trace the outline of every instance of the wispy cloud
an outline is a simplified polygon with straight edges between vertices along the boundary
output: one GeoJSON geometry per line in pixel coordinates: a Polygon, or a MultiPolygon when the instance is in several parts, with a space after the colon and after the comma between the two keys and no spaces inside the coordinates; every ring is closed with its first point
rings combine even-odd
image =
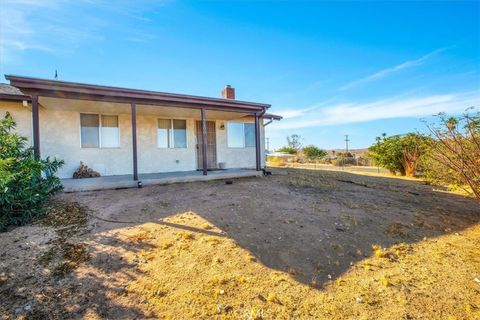
{"type": "MultiPolygon", "coordinates": [[[[304,109],[279,123],[274,127],[277,129],[295,129],[319,126],[339,125],[353,123],[365,122],[384,119],[428,116],[442,112],[453,114],[462,112],[467,108],[471,106],[480,106],[480,91],[471,91],[469,92],[462,92],[424,96],[405,97],[404,95],[365,103],[346,103],[334,104],[328,107],[322,108],[310,108],[304,109]]],[[[281,110],[278,114],[282,114],[281,110]]]]}
{"type": "Polygon", "coordinates": [[[142,29],[142,24],[148,24],[150,20],[143,15],[151,5],[140,1],[133,2],[119,1],[113,4],[109,1],[94,0],[67,1],[63,0],[0,0],[0,57],[3,64],[17,60],[22,52],[29,50],[47,52],[51,54],[62,54],[72,52],[86,44],[102,42],[105,29],[110,28],[115,28],[116,34],[131,41],[147,41],[153,39],[152,35],[142,29]],[[130,25],[122,29],[115,21],[130,21],[130,25]],[[135,29],[129,26],[134,25],[135,29]],[[133,30],[141,30],[137,32],[133,30]]]}
{"type": "Polygon", "coordinates": [[[85,19],[74,19],[71,14],[65,10],[69,3],[64,1],[46,0],[42,1],[22,0],[18,1],[2,0],[0,3],[0,52],[3,62],[9,62],[16,59],[19,53],[28,50],[33,50],[47,52],[53,54],[58,54],[72,48],[86,40],[93,40],[97,41],[102,39],[94,31],[96,25],[91,18],[85,19]]]}
{"type": "Polygon", "coordinates": [[[147,43],[153,41],[157,39],[157,35],[153,33],[144,31],[133,30],[130,35],[125,38],[128,41],[138,43],[147,43]]]}
{"type": "Polygon", "coordinates": [[[440,48],[433,51],[417,59],[413,60],[409,60],[395,66],[381,70],[375,73],[360,79],[351,82],[339,88],[340,92],[346,90],[378,80],[397,72],[414,67],[422,65],[426,61],[436,55],[448,49],[446,48],[440,48]]]}

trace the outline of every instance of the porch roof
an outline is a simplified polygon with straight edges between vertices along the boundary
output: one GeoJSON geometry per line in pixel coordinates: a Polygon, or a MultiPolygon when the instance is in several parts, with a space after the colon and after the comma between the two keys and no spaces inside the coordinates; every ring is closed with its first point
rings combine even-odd
{"type": "Polygon", "coordinates": [[[48,97],[100,101],[118,103],[130,103],[134,102],[138,104],[149,105],[157,105],[194,108],[204,108],[215,110],[245,112],[255,113],[256,112],[264,112],[271,106],[267,104],[226,99],[196,96],[135,89],[125,88],[61,81],[11,75],[6,75],[5,78],[10,81],[11,85],[21,90],[24,95],[34,95],[48,97]]]}

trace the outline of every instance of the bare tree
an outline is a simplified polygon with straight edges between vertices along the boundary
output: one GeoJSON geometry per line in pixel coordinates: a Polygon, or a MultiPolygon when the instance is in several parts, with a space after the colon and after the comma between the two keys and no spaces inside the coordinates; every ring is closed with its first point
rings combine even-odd
{"type": "Polygon", "coordinates": [[[438,180],[456,184],[460,187],[469,186],[465,190],[472,193],[480,202],[480,112],[468,113],[474,108],[469,108],[462,116],[455,118],[451,117],[449,118],[443,113],[438,115],[440,120],[438,124],[426,124],[433,138],[429,144],[430,148],[429,157],[435,169],[430,168],[432,176],[438,180]],[[436,161],[441,166],[435,166],[436,161]],[[444,170],[440,170],[443,166],[444,170]]]}
{"type": "Polygon", "coordinates": [[[298,150],[302,147],[301,140],[302,139],[300,135],[296,134],[292,134],[291,136],[287,136],[287,143],[289,147],[293,149],[298,150]]]}

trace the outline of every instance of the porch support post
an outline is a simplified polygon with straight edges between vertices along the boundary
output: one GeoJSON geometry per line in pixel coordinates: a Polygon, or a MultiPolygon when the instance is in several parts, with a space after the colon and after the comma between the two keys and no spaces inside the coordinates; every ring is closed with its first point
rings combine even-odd
{"type": "Polygon", "coordinates": [[[136,117],[136,104],[132,102],[131,105],[131,109],[132,129],[132,136],[133,166],[133,179],[134,181],[138,181],[138,172],[137,151],[137,138],[136,117]]]}
{"type": "Polygon", "coordinates": [[[256,144],[255,142],[256,150],[256,171],[261,171],[261,152],[260,133],[260,119],[261,115],[259,113],[255,113],[255,138],[256,144]]]}
{"type": "Polygon", "coordinates": [[[203,175],[207,175],[207,171],[208,167],[207,162],[207,138],[206,117],[206,112],[205,108],[202,108],[201,111],[202,131],[202,151],[203,171],[203,175]]]}
{"type": "Polygon", "coordinates": [[[39,116],[39,112],[38,97],[39,96],[36,95],[32,96],[32,112],[33,134],[33,142],[34,154],[37,159],[41,158],[40,157],[40,139],[39,116]]]}

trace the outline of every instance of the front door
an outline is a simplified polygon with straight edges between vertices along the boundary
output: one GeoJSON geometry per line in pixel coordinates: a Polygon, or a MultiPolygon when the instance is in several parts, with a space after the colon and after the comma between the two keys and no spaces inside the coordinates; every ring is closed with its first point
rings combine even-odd
{"type": "MultiPolygon", "coordinates": [[[[217,169],[216,144],[216,130],[214,121],[206,121],[206,133],[207,155],[207,169],[217,169]]],[[[203,141],[202,136],[202,121],[196,121],[196,142],[197,164],[197,169],[203,169],[203,162],[202,145],[203,141]]]]}

